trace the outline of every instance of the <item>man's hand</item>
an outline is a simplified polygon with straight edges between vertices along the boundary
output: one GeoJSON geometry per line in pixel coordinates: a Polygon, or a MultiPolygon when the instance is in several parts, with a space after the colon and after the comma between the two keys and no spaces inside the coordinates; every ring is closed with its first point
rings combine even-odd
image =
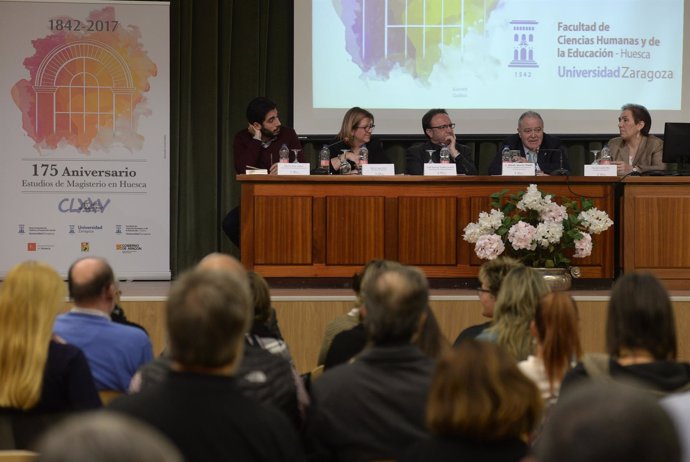
{"type": "Polygon", "coordinates": [[[252,123],[248,124],[248,131],[251,136],[255,139],[259,141],[262,141],[261,132],[261,128],[260,124],[256,123],[250,124],[252,123]]]}
{"type": "Polygon", "coordinates": [[[459,155],[459,152],[456,147],[456,139],[455,134],[451,134],[453,135],[449,135],[444,139],[444,143],[448,148],[451,154],[453,160],[454,159],[459,155]]]}

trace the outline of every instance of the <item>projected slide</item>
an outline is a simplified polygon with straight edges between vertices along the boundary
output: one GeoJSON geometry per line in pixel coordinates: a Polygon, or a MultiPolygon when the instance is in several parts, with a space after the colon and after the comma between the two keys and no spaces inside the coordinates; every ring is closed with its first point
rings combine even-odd
{"type": "Polygon", "coordinates": [[[359,101],[371,108],[410,109],[439,106],[451,109],[508,109],[611,110],[629,101],[641,102],[653,110],[680,110],[683,62],[683,0],[574,0],[312,0],[312,81],[311,96],[313,108],[347,108],[359,101]]]}

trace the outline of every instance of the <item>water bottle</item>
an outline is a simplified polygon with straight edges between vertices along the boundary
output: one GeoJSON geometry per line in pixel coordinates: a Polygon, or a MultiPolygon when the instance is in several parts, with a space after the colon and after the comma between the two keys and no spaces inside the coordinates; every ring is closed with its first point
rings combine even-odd
{"type": "Polygon", "coordinates": [[[362,166],[368,164],[368,150],[364,144],[360,149],[359,154],[359,174],[362,174],[362,166]]]}
{"type": "Polygon", "coordinates": [[[327,145],[324,144],[322,148],[319,152],[320,170],[321,170],[327,173],[329,172],[330,162],[330,152],[327,145]]]}
{"type": "Polygon", "coordinates": [[[286,144],[283,144],[279,150],[279,162],[282,163],[289,163],[289,155],[290,151],[286,144]]]}
{"type": "Polygon", "coordinates": [[[507,146],[504,146],[501,154],[502,162],[503,163],[509,163],[512,161],[511,154],[509,146],[505,145],[507,146]]]}
{"type": "Polygon", "coordinates": [[[450,163],[450,156],[451,156],[449,148],[447,146],[443,145],[440,151],[440,163],[442,164],[446,164],[450,163]]]}
{"type": "Polygon", "coordinates": [[[340,156],[339,158],[340,162],[340,168],[339,170],[340,174],[350,174],[351,172],[351,166],[349,162],[346,157],[345,152],[343,152],[340,156]]]}
{"type": "Polygon", "coordinates": [[[610,151],[607,145],[602,148],[599,160],[599,164],[602,165],[607,165],[611,164],[613,160],[611,156],[610,151]]]}

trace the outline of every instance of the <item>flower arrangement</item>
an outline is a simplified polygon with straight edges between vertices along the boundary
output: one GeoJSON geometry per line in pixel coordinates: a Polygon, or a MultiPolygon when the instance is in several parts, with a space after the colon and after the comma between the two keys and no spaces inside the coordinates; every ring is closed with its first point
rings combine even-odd
{"type": "Polygon", "coordinates": [[[570,267],[570,260],[564,253],[569,249],[574,249],[572,258],[583,258],[589,256],[592,250],[592,240],[591,235],[600,233],[612,226],[613,222],[606,213],[595,208],[591,199],[583,198],[578,199],[562,198],[560,204],[554,201],[552,195],[541,193],[535,184],[530,184],[526,191],[510,195],[504,200],[507,190],[490,195],[492,211],[480,213],[478,221],[469,223],[464,229],[463,239],[475,245],[475,253],[479,258],[491,260],[504,253],[521,261],[528,266],[549,268],[570,267]]]}

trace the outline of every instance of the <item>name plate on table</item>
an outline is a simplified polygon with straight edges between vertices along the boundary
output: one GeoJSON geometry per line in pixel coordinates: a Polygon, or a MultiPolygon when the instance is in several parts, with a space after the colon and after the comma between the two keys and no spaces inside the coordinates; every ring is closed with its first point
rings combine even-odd
{"type": "Polygon", "coordinates": [[[617,166],[614,164],[603,165],[584,165],[584,176],[617,176],[617,166]]]}
{"type": "Polygon", "coordinates": [[[362,176],[395,176],[394,164],[363,164],[362,167],[362,176]]]}
{"type": "Polygon", "coordinates": [[[536,172],[534,163],[514,162],[508,162],[502,164],[502,176],[535,176],[536,172]]]}
{"type": "Polygon", "coordinates": [[[310,163],[278,163],[277,172],[278,175],[310,175],[310,163]]]}
{"type": "Polygon", "coordinates": [[[266,169],[247,169],[246,172],[247,175],[266,175],[268,174],[268,170],[266,169]]]}
{"type": "Polygon", "coordinates": [[[436,163],[430,164],[425,162],[424,167],[424,176],[457,176],[456,163],[445,163],[447,164],[436,163]]]}

